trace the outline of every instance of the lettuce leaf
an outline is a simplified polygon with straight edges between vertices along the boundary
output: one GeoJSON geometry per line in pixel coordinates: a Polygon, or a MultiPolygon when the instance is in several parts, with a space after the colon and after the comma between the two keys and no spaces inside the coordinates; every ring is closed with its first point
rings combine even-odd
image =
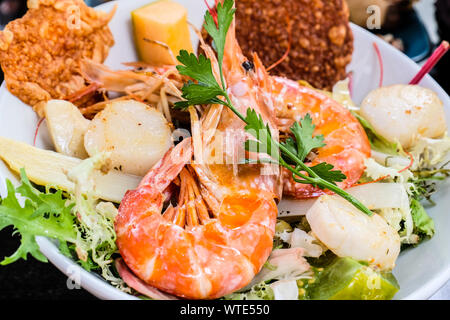
{"type": "Polygon", "coordinates": [[[5,265],[12,263],[21,258],[25,260],[29,254],[38,260],[43,262],[47,262],[46,258],[40,251],[34,236],[44,236],[50,238],[59,240],[62,249],[67,247],[66,242],[74,243],[77,236],[75,224],[75,217],[71,212],[73,205],[65,198],[60,190],[55,193],[43,193],[33,187],[28,179],[24,170],[22,168],[21,173],[22,185],[15,189],[10,180],[6,181],[8,193],[7,197],[1,200],[0,207],[0,231],[9,226],[13,226],[16,232],[21,234],[21,243],[18,249],[10,256],[5,258],[0,264],[5,265]],[[20,203],[17,194],[25,198],[23,206],[20,203]]]}
{"type": "Polygon", "coordinates": [[[435,231],[434,221],[429,216],[426,211],[422,205],[417,199],[411,198],[410,204],[412,217],[414,223],[415,233],[425,235],[431,237],[434,235],[435,231]]]}
{"type": "Polygon", "coordinates": [[[363,127],[369,139],[372,149],[384,153],[391,155],[399,155],[402,150],[400,143],[391,142],[386,139],[377,133],[371,124],[364,118],[356,112],[351,112],[358,120],[363,127]]]}

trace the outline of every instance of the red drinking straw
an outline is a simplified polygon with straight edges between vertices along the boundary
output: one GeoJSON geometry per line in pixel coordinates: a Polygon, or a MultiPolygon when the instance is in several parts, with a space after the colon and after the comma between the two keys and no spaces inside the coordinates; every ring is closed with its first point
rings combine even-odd
{"type": "Polygon", "coordinates": [[[449,49],[449,44],[447,41],[443,41],[440,45],[433,53],[423,66],[416,76],[413,78],[409,84],[414,85],[418,84],[423,78],[426,74],[428,74],[443,56],[449,49]]]}

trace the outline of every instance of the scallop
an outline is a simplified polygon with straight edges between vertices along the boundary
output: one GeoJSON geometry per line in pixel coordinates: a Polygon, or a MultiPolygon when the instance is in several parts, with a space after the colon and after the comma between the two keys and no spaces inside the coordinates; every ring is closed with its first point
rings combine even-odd
{"type": "Polygon", "coordinates": [[[69,156],[83,159],[89,157],[84,146],[84,136],[88,128],[90,121],[85,119],[77,107],[68,101],[60,100],[50,100],[45,105],[44,110],[48,128],[56,150],[58,152],[69,156]]]}
{"type": "Polygon", "coordinates": [[[328,248],[335,254],[340,257],[350,257],[356,260],[365,261],[377,268],[383,270],[392,270],[400,251],[400,238],[397,232],[380,216],[377,213],[370,217],[360,211],[350,203],[336,195],[325,195],[320,197],[307,213],[306,217],[313,234],[328,248]]]}
{"type": "Polygon", "coordinates": [[[169,124],[164,117],[162,113],[142,103],[132,100],[111,102],[104,110],[97,114],[91,122],[85,135],[84,142],[85,147],[89,155],[92,156],[99,152],[111,152],[110,159],[114,168],[126,173],[142,176],[146,174],[163,156],[166,152],[173,144],[171,136],[171,130],[169,124]]]}
{"type": "Polygon", "coordinates": [[[361,115],[370,122],[376,131],[378,133],[389,141],[398,142],[406,149],[413,147],[420,137],[433,138],[441,137],[447,129],[443,104],[434,91],[415,85],[393,85],[374,90],[366,97],[362,103],[360,111],[361,115]]]}

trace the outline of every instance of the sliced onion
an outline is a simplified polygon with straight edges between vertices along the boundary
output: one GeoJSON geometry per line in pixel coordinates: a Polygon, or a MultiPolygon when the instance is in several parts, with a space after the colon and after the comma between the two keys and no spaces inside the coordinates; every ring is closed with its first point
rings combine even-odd
{"type": "Polygon", "coordinates": [[[274,296],[275,300],[298,300],[298,288],[296,280],[280,280],[270,284],[270,286],[274,292],[274,296]]]}
{"type": "MultiPolygon", "coordinates": [[[[356,198],[367,207],[371,210],[374,210],[390,208],[398,208],[407,212],[409,212],[409,199],[407,193],[403,184],[395,183],[372,183],[353,187],[345,190],[356,198]]],[[[305,215],[316,201],[317,199],[301,200],[283,199],[278,206],[280,218],[291,218],[305,215]]]]}
{"type": "Polygon", "coordinates": [[[409,158],[405,157],[398,156],[394,156],[384,153],[373,150],[372,151],[372,158],[377,162],[382,165],[387,165],[390,167],[397,167],[395,166],[401,167],[405,167],[409,164],[410,160],[409,158]]]}
{"type": "Polygon", "coordinates": [[[289,217],[293,217],[306,215],[307,211],[312,207],[316,200],[314,197],[314,199],[302,200],[287,199],[283,199],[278,205],[278,211],[279,209],[278,217],[282,218],[289,217]]]}
{"type": "Polygon", "coordinates": [[[371,210],[390,208],[394,208],[405,209],[409,208],[409,199],[407,193],[403,184],[395,183],[374,183],[353,187],[347,190],[348,192],[360,201],[371,210]]]}
{"type": "Polygon", "coordinates": [[[296,280],[302,278],[310,278],[310,266],[303,256],[305,251],[301,248],[290,248],[288,249],[279,249],[273,250],[268,260],[270,267],[263,267],[261,271],[255,276],[249,285],[241,290],[244,291],[261,282],[275,279],[282,280],[296,280]]]}

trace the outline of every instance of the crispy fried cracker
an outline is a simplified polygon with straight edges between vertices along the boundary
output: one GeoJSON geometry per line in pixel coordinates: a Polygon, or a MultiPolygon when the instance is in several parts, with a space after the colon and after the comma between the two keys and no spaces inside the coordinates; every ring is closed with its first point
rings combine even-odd
{"type": "MultiPolygon", "coordinates": [[[[351,61],[353,49],[353,35],[349,25],[349,13],[347,4],[345,0],[236,0],[236,36],[245,56],[251,57],[253,53],[257,53],[266,67],[272,66],[279,61],[283,61],[270,71],[275,75],[284,76],[294,80],[305,80],[316,88],[330,90],[336,82],[346,77],[346,67],[351,61]]],[[[201,32],[206,37],[206,29],[201,32]]]]}
{"type": "Polygon", "coordinates": [[[115,8],[109,13],[96,11],[88,6],[81,0],[28,0],[28,11],[24,17],[11,22],[0,33],[0,63],[5,75],[6,84],[10,92],[26,103],[32,106],[51,99],[62,99],[83,88],[86,84],[80,73],[80,61],[85,57],[101,63],[106,59],[110,48],[114,43],[113,37],[107,25],[114,14],[115,8]]]}

